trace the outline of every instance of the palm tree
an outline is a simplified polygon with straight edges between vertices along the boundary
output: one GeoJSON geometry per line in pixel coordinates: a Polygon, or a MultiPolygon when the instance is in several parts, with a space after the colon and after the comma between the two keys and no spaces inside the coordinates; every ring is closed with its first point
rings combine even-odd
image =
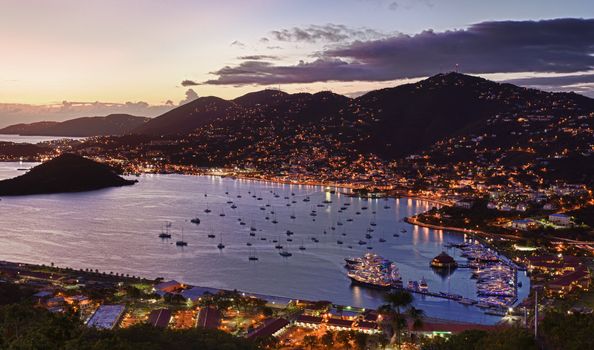
{"type": "Polygon", "coordinates": [[[347,331],[341,331],[337,333],[336,337],[336,341],[342,345],[344,349],[350,349],[351,345],[351,341],[352,335],[347,331]]]}
{"type": "Polygon", "coordinates": [[[303,339],[303,343],[305,347],[309,347],[310,350],[313,350],[318,344],[318,338],[314,335],[305,335],[303,339]]]}
{"type": "Polygon", "coordinates": [[[320,340],[321,340],[322,345],[329,349],[330,348],[334,345],[334,333],[330,331],[325,331],[327,332],[323,335],[322,336],[320,340]]]}
{"type": "Polygon", "coordinates": [[[386,304],[380,307],[381,311],[385,312],[391,316],[392,320],[392,330],[399,350],[400,349],[402,328],[406,325],[406,320],[402,314],[405,309],[410,306],[413,300],[412,294],[406,291],[398,290],[398,291],[387,293],[384,298],[386,304]]]}
{"type": "Polygon", "coordinates": [[[410,306],[407,312],[407,316],[412,320],[412,326],[413,330],[417,330],[421,328],[423,325],[423,319],[425,315],[424,311],[420,309],[418,309],[412,306],[410,306]]]}

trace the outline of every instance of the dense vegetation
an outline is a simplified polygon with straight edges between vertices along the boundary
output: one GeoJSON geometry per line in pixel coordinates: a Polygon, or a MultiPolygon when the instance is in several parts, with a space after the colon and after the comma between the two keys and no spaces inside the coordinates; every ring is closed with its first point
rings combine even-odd
{"type": "Polygon", "coordinates": [[[181,330],[164,330],[145,325],[136,326],[125,329],[118,329],[111,331],[99,331],[85,327],[78,319],[65,315],[50,313],[43,309],[21,304],[11,304],[0,307],[0,349],[42,349],[46,350],[57,349],[91,349],[95,350],[112,349],[174,349],[227,350],[256,349],[255,345],[243,339],[234,337],[221,331],[213,331],[201,329],[181,330]]]}
{"type": "Polygon", "coordinates": [[[6,180],[0,181],[0,195],[22,195],[87,191],[100,189],[109,187],[124,186],[134,184],[135,181],[126,180],[118,175],[113,168],[107,165],[98,163],[92,160],[73,154],[64,154],[47,162],[35,167],[25,174],[15,178],[6,180]]]}

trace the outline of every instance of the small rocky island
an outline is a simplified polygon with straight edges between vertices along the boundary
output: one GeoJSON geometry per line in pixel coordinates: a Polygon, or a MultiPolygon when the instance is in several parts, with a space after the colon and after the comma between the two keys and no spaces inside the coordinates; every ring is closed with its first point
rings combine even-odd
{"type": "Polygon", "coordinates": [[[0,181],[0,196],[11,196],[91,191],[111,187],[116,187],[132,185],[138,181],[132,180],[127,180],[117,174],[115,170],[111,167],[94,161],[75,154],[64,154],[35,167],[25,174],[11,179],[0,181]]]}

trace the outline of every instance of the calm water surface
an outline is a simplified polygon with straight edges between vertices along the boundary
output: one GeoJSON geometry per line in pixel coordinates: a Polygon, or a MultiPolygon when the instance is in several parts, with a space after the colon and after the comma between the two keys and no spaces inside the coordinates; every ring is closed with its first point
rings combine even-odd
{"type": "MultiPolygon", "coordinates": [[[[469,270],[458,269],[449,276],[441,276],[428,267],[430,260],[443,250],[445,242],[461,242],[465,237],[461,234],[412,226],[402,221],[404,217],[430,209],[432,203],[411,199],[365,200],[325,192],[322,187],[286,185],[216,177],[171,175],[142,175],[137,185],[85,193],[11,197],[4,197],[0,203],[0,259],[34,263],[50,263],[77,268],[89,268],[152,277],[174,278],[191,284],[312,300],[329,300],[340,304],[374,308],[382,304],[382,292],[352,286],[343,269],[344,257],[363,255],[368,249],[357,244],[365,235],[371,221],[378,223],[369,244],[377,253],[398,263],[404,281],[426,279],[431,291],[447,291],[475,298],[475,284],[469,270]],[[166,221],[172,222],[173,240],[163,241],[157,237],[166,221]],[[283,259],[274,247],[273,238],[279,240],[294,256],[283,259]],[[180,249],[172,243],[181,237],[182,228],[188,246],[180,249]],[[249,237],[249,228],[252,224],[257,228],[256,237],[249,237]],[[254,250],[260,261],[249,262],[248,257],[254,250]],[[294,231],[293,242],[287,242],[286,230],[294,231]],[[227,248],[220,252],[216,246],[221,238],[227,248]],[[202,221],[199,226],[188,221],[197,215],[202,221]],[[347,210],[337,213],[343,203],[351,203],[347,210]],[[332,204],[317,207],[323,200],[331,200],[332,204]],[[309,215],[313,208],[318,212],[316,218],[309,215]],[[252,198],[252,193],[262,197],[261,201],[252,198]],[[233,209],[227,201],[233,201],[238,208],[233,209]],[[305,251],[297,250],[301,243],[306,247],[305,251]],[[215,240],[207,238],[210,233],[216,234],[215,240]],[[336,240],[344,240],[344,245],[337,245],[336,240]],[[312,242],[311,237],[319,238],[319,243],[312,242]],[[203,212],[207,207],[213,211],[209,214],[203,212]],[[240,225],[238,219],[245,221],[245,226],[240,225]],[[309,195],[311,202],[303,201],[309,195]],[[381,236],[385,243],[377,241],[381,236]],[[294,212],[296,219],[289,218],[294,212]]],[[[436,298],[415,296],[415,304],[434,317],[488,323],[496,322],[499,318],[486,315],[479,309],[436,298]]],[[[0,163],[0,179],[25,173],[18,168],[31,168],[32,163],[0,163]]],[[[523,275],[518,277],[524,286],[520,291],[520,300],[528,293],[529,280],[523,275]]],[[[464,261],[457,250],[449,250],[457,260],[464,261]]]]}
{"type": "Polygon", "coordinates": [[[0,142],[28,143],[35,144],[41,142],[52,141],[64,139],[83,139],[79,137],[44,136],[26,136],[16,135],[0,134],[0,142]]]}

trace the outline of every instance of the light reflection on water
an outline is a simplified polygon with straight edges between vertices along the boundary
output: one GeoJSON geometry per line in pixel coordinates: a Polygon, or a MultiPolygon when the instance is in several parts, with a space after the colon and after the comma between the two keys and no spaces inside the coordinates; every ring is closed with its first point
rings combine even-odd
{"type": "MultiPolygon", "coordinates": [[[[199,177],[176,175],[142,175],[137,185],[85,193],[3,198],[0,202],[0,219],[3,225],[0,235],[0,259],[26,262],[95,269],[153,277],[163,276],[202,286],[242,290],[266,294],[316,300],[330,300],[340,304],[375,308],[382,304],[382,292],[351,286],[343,270],[344,257],[362,255],[367,249],[356,242],[363,238],[374,215],[377,225],[370,244],[375,252],[397,262],[404,280],[426,278],[431,290],[451,292],[474,298],[475,286],[468,270],[458,269],[448,276],[439,275],[429,268],[429,261],[444,249],[444,242],[462,242],[462,234],[411,226],[402,221],[403,217],[432,208],[431,203],[412,199],[366,200],[324,192],[322,187],[270,183],[205,176],[199,177]],[[179,239],[182,227],[188,246],[182,249],[157,237],[165,221],[172,221],[173,241],[179,239]],[[273,239],[278,239],[294,255],[288,259],[282,258],[274,247],[273,239]],[[247,261],[251,248],[245,245],[250,240],[260,261],[253,263],[247,261]],[[253,221],[258,229],[255,239],[249,237],[249,228],[253,221]],[[222,252],[216,248],[222,233],[226,247],[222,252]],[[197,215],[203,221],[200,225],[192,225],[189,220],[197,215]],[[287,242],[286,230],[294,231],[293,242],[287,242]],[[337,212],[344,202],[352,204],[341,214],[337,212]],[[323,208],[316,207],[325,199],[333,202],[323,208]],[[272,224],[271,210],[275,210],[278,224],[272,224]],[[285,195],[298,202],[288,206],[285,195]],[[315,218],[308,215],[313,208],[319,212],[315,218]],[[207,200],[212,213],[204,214],[207,200]],[[206,238],[211,231],[217,235],[216,239],[206,238]],[[264,200],[259,201],[251,197],[254,192],[264,200]],[[237,205],[237,209],[230,209],[229,199],[237,205]],[[303,243],[308,250],[300,251],[296,248],[303,243]],[[340,219],[344,225],[330,229],[340,219]],[[310,240],[315,236],[321,241],[316,244],[310,240]],[[245,226],[239,225],[238,217],[246,222],[245,226]],[[289,219],[294,209],[297,219],[289,219]],[[344,245],[337,245],[336,240],[344,240],[344,245]],[[302,202],[307,195],[312,202],[302,202]],[[380,237],[386,239],[385,243],[377,242],[380,237]],[[270,191],[281,196],[276,199],[270,191]],[[270,202],[271,207],[260,208],[270,202]],[[224,210],[226,217],[218,216],[224,210]]],[[[430,316],[487,323],[497,321],[497,317],[484,315],[480,310],[449,301],[428,297],[417,297],[415,303],[430,316]]],[[[17,168],[29,167],[33,164],[0,163],[0,177],[5,178],[22,174],[17,168]]],[[[462,261],[457,251],[450,249],[449,254],[462,261]]],[[[526,292],[529,284],[525,277],[520,276],[526,292]]]]}

